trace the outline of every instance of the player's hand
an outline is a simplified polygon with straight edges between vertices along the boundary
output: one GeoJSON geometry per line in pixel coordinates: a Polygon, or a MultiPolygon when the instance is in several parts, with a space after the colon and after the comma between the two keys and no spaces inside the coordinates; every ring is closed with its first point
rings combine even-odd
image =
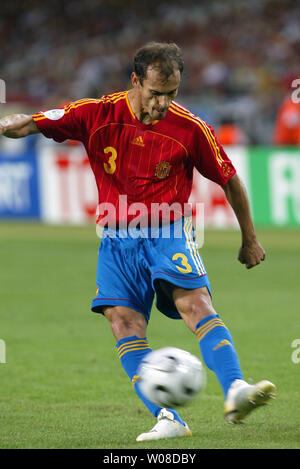
{"type": "Polygon", "coordinates": [[[246,268],[249,269],[259,264],[263,261],[265,260],[265,252],[263,248],[258,241],[254,241],[245,243],[244,242],[239,251],[238,260],[243,264],[245,264],[246,268]]]}
{"type": "Polygon", "coordinates": [[[28,135],[40,132],[32,116],[23,114],[14,114],[3,117],[0,121],[0,134],[10,138],[18,138],[25,137],[28,135]]]}

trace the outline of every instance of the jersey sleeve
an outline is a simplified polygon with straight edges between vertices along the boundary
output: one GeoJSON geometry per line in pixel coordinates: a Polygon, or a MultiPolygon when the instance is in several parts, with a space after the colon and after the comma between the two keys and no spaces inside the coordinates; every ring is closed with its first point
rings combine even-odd
{"type": "Polygon", "coordinates": [[[101,100],[95,99],[87,99],[73,102],[63,107],[46,111],[42,111],[32,115],[33,118],[38,128],[47,138],[51,138],[58,142],[62,142],[67,139],[76,140],[84,142],[88,137],[94,121],[99,119],[99,113],[101,116],[101,100]]]}
{"type": "Polygon", "coordinates": [[[227,155],[224,149],[217,139],[214,132],[213,128],[205,122],[199,119],[195,125],[195,129],[193,143],[192,155],[191,155],[193,164],[200,173],[205,177],[222,186],[224,186],[228,181],[236,172],[233,164],[227,155]]]}

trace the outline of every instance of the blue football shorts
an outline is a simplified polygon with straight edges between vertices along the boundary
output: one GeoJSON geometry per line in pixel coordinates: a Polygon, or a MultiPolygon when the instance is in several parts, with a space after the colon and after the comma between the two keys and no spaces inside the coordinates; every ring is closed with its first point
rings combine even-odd
{"type": "Polygon", "coordinates": [[[211,292],[208,277],[201,257],[198,252],[191,218],[186,217],[167,226],[162,226],[153,230],[149,228],[133,231],[104,229],[99,250],[97,270],[97,290],[91,306],[92,311],[103,314],[103,307],[117,305],[131,308],[142,313],[148,322],[155,296],[156,295],[156,308],[165,315],[174,319],[182,319],[172,299],[172,291],[175,286],[187,289],[195,289],[201,287],[207,287],[210,294],[211,292]]]}

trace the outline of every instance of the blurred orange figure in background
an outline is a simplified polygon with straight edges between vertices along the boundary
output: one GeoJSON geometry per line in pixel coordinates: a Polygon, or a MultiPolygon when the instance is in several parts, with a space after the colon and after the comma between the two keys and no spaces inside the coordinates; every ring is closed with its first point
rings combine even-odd
{"type": "Polygon", "coordinates": [[[273,139],[273,143],[277,145],[300,145],[300,104],[293,101],[289,95],[284,100],[278,112],[275,125],[273,139]]]}
{"type": "Polygon", "coordinates": [[[216,135],[218,140],[221,144],[225,146],[236,145],[248,145],[249,141],[248,137],[245,132],[230,119],[224,119],[216,131],[216,135]]]}

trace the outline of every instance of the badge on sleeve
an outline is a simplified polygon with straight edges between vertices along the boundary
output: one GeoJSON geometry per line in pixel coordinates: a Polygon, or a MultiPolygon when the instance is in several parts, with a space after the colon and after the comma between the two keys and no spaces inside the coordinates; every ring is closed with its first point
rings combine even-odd
{"type": "Polygon", "coordinates": [[[63,116],[65,113],[65,109],[54,109],[43,112],[44,116],[51,120],[58,120],[63,117],[63,116]]]}

